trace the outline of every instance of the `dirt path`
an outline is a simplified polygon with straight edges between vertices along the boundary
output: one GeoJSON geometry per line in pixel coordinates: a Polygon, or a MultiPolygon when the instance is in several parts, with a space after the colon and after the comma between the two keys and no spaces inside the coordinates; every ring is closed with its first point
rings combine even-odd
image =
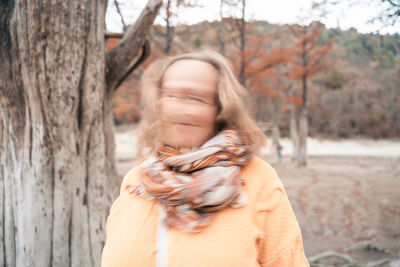
{"type": "MultiPolygon", "coordinates": [[[[400,258],[400,159],[392,158],[348,157],[309,157],[307,168],[297,168],[288,158],[279,164],[273,164],[285,187],[302,230],[305,248],[307,256],[313,256],[326,251],[334,251],[348,255],[361,264],[388,258],[400,258]]],[[[392,266],[390,265],[376,265],[380,266],[392,266]]]]}

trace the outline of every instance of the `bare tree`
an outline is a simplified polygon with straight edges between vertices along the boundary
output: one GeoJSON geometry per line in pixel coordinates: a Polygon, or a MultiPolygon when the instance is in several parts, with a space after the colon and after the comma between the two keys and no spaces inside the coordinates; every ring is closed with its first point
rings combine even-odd
{"type": "Polygon", "coordinates": [[[226,41],[225,30],[226,32],[225,25],[228,16],[225,15],[226,11],[224,12],[227,8],[231,8],[238,5],[240,3],[236,0],[220,0],[219,7],[219,21],[217,30],[218,44],[219,52],[223,55],[225,55],[226,51],[226,41]]]}
{"type": "Polygon", "coordinates": [[[382,29],[387,27],[395,25],[400,22],[400,0],[347,0],[313,0],[313,9],[319,11],[319,17],[325,17],[330,11],[331,7],[335,7],[341,4],[345,5],[346,9],[354,6],[369,5],[373,3],[377,3],[381,8],[379,15],[370,18],[367,22],[372,23],[379,21],[382,29]]]}
{"type": "Polygon", "coordinates": [[[119,15],[121,19],[121,22],[123,26],[123,31],[125,31],[127,27],[126,23],[125,22],[124,18],[121,11],[119,2],[116,0],[114,0],[114,4],[116,8],[116,10],[119,15]]]}
{"type": "Polygon", "coordinates": [[[225,1],[226,0],[220,0],[220,7],[219,11],[220,21],[218,25],[218,45],[220,54],[225,55],[225,44],[224,24],[223,9],[225,1]]]}
{"type": "Polygon", "coordinates": [[[298,146],[299,139],[297,126],[296,119],[296,110],[294,102],[295,102],[293,96],[293,87],[291,86],[288,90],[290,112],[289,125],[290,136],[291,138],[293,148],[293,152],[291,158],[292,162],[296,160],[296,155],[295,151],[298,146]]]}
{"type": "Polygon", "coordinates": [[[326,59],[330,53],[332,48],[332,40],[327,44],[318,47],[318,38],[321,34],[323,25],[318,23],[312,23],[308,26],[300,27],[296,27],[295,32],[300,36],[293,51],[292,69],[290,75],[290,77],[301,82],[302,97],[302,101],[300,109],[300,114],[298,126],[298,135],[297,146],[295,150],[295,157],[298,166],[306,166],[308,126],[308,113],[307,102],[309,87],[308,80],[317,73],[321,71],[332,63],[326,59]]]}
{"type": "Polygon", "coordinates": [[[240,57],[239,76],[239,80],[244,86],[246,83],[245,71],[246,67],[245,53],[246,45],[246,21],[245,17],[246,11],[246,0],[241,0],[241,16],[239,20],[235,20],[239,33],[240,39],[240,43],[239,47],[240,53],[240,57]]]}
{"type": "Polygon", "coordinates": [[[162,13],[165,13],[163,18],[165,22],[166,26],[165,27],[165,33],[163,34],[165,39],[164,50],[163,48],[164,53],[168,54],[171,52],[173,41],[173,39],[175,35],[175,26],[177,25],[174,25],[173,20],[177,18],[178,14],[178,9],[181,7],[193,7],[197,6],[197,4],[195,0],[165,0],[165,4],[162,13]]]}
{"type": "Polygon", "coordinates": [[[165,19],[166,24],[165,31],[165,43],[164,52],[168,54],[170,52],[174,35],[174,28],[171,23],[172,15],[171,7],[172,3],[172,0],[167,0],[165,8],[166,12],[165,19]]]}
{"type": "Polygon", "coordinates": [[[104,239],[105,219],[110,205],[117,195],[120,180],[115,169],[113,125],[111,111],[111,100],[116,87],[132,64],[132,58],[137,57],[140,62],[144,56],[138,56],[161,5],[161,0],[149,0],[135,24],[131,26],[117,46],[106,54],[104,41],[105,25],[104,21],[106,1],[85,1],[69,0],[50,4],[42,0],[34,1],[3,1],[0,5],[0,68],[2,72],[0,79],[0,193],[1,197],[0,234],[0,266],[99,266],[104,239]]]}

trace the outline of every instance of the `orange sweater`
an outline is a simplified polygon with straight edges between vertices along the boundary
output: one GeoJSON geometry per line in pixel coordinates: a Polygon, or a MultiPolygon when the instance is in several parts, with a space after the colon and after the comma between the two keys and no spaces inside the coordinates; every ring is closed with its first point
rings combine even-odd
{"type": "MultiPolygon", "coordinates": [[[[174,267],[235,266],[291,266],[300,267],[309,265],[304,254],[301,231],[282,184],[275,171],[269,164],[255,156],[242,170],[242,175],[245,182],[244,190],[248,197],[249,205],[239,208],[227,208],[221,211],[210,225],[199,233],[190,233],[169,229],[167,235],[168,245],[167,252],[168,266],[174,267]]],[[[106,241],[102,254],[102,267],[125,267],[136,266],[140,267],[155,266],[158,214],[158,209],[156,203],[130,193],[123,189],[129,184],[139,184],[138,169],[134,168],[123,178],[120,195],[112,205],[106,224],[106,241]]]]}

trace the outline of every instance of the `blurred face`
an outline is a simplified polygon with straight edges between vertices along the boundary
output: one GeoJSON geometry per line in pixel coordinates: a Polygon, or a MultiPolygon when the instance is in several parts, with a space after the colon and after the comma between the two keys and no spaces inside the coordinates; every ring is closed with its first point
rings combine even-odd
{"type": "Polygon", "coordinates": [[[161,98],[162,140],[164,144],[176,148],[188,148],[199,147],[207,140],[214,135],[217,112],[216,96],[218,76],[217,70],[211,64],[197,60],[185,59],[176,62],[169,66],[164,75],[161,87],[161,98]]]}

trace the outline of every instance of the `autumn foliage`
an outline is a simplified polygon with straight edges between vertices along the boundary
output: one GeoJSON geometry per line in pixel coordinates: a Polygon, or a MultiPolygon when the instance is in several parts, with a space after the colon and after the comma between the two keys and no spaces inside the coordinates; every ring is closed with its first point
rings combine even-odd
{"type": "MultiPolygon", "coordinates": [[[[251,21],[246,22],[245,35],[245,45],[242,51],[240,44],[240,19],[225,17],[222,22],[204,22],[190,26],[186,25],[176,25],[170,55],[206,48],[218,51],[222,39],[225,56],[230,60],[236,75],[240,76],[241,65],[245,66],[243,74],[246,87],[250,96],[250,108],[259,122],[269,125],[278,112],[277,122],[282,136],[289,136],[291,110],[294,109],[294,116],[298,121],[303,104],[308,107],[309,135],[323,135],[333,137],[344,137],[356,135],[364,135],[378,137],[400,136],[400,123],[396,123],[400,117],[399,75],[400,64],[396,60],[396,54],[400,49],[400,40],[363,35],[351,30],[346,32],[333,29],[328,30],[322,24],[316,23],[307,26],[293,25],[276,26],[265,22],[251,21]],[[218,37],[220,29],[224,29],[223,39],[218,37]]],[[[149,38],[152,46],[151,54],[144,64],[117,90],[116,95],[122,97],[114,102],[114,118],[119,123],[132,122],[141,118],[138,109],[140,96],[139,81],[143,69],[154,60],[164,56],[165,30],[161,25],[155,25],[149,38]]],[[[112,39],[107,44],[108,48],[114,46],[117,41],[112,39]]],[[[265,127],[266,133],[270,133],[270,127],[265,127]]]]}
{"type": "Polygon", "coordinates": [[[309,80],[316,74],[322,70],[326,68],[333,63],[327,60],[326,60],[332,49],[332,44],[333,40],[329,40],[328,44],[318,46],[317,42],[322,32],[322,25],[311,25],[315,29],[310,30],[306,27],[295,27],[294,33],[299,36],[299,38],[291,52],[291,60],[292,68],[290,74],[290,78],[295,79],[303,79],[304,77],[309,80]]]}

